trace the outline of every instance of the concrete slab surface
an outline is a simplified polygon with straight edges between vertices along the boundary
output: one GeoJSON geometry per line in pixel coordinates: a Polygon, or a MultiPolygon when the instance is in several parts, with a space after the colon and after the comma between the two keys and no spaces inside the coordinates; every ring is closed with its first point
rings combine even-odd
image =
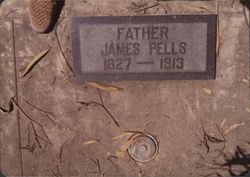
{"type": "Polygon", "coordinates": [[[250,114],[249,65],[249,30],[245,21],[242,5],[236,0],[233,5],[227,0],[218,0],[219,14],[219,52],[217,58],[217,70],[216,80],[162,81],[137,81],[113,82],[107,83],[124,89],[114,92],[98,90],[76,80],[67,63],[72,67],[72,60],[70,30],[71,16],[127,15],[148,15],[210,13],[216,13],[216,1],[195,2],[140,0],[127,0],[123,1],[113,0],[66,0],[56,29],[47,34],[38,34],[30,27],[26,0],[5,0],[0,6],[0,106],[7,109],[9,100],[12,96],[18,104],[10,114],[0,114],[0,171],[7,176],[146,176],[228,176],[233,173],[240,174],[249,170],[250,142],[249,120],[250,114]],[[159,143],[159,152],[155,159],[147,163],[138,163],[132,160],[127,153],[117,153],[120,146],[124,143],[125,139],[111,140],[126,131],[147,132],[155,136],[159,143]],[[22,77],[25,68],[36,55],[48,48],[52,48],[49,52],[26,76],[22,77]],[[92,144],[84,145],[84,141],[98,141],[92,144]],[[115,124],[109,113],[116,119],[120,127],[115,124]],[[96,102],[104,105],[108,113],[102,106],[90,103],[96,102]],[[235,165],[234,160],[238,158],[240,164],[235,165]]]}

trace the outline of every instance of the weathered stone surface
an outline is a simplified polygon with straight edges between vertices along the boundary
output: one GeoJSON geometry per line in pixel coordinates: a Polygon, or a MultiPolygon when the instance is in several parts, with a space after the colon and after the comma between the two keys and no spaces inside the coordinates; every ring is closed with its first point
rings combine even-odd
{"type": "MultiPolygon", "coordinates": [[[[222,138],[216,127],[226,119],[223,130],[225,131],[234,124],[242,123],[239,127],[231,131],[225,135],[226,141],[224,152],[230,157],[234,155],[237,145],[245,149],[249,155],[249,113],[246,108],[249,108],[249,86],[247,82],[249,78],[249,53],[248,29],[245,23],[241,5],[236,0],[233,6],[226,0],[219,1],[220,51],[217,61],[217,75],[216,80],[204,81],[137,81],[115,82],[109,83],[125,89],[119,92],[102,92],[102,98],[106,107],[118,121],[121,127],[117,127],[102,107],[94,106],[79,110],[83,106],[75,102],[88,102],[92,101],[101,102],[97,90],[90,88],[84,88],[84,84],[77,82],[75,78],[67,79],[66,75],[72,75],[69,70],[59,49],[57,41],[53,32],[45,35],[35,33],[30,27],[25,7],[14,0],[5,0],[1,5],[0,9],[9,12],[9,7],[18,7],[23,15],[17,14],[19,10],[5,18],[0,11],[1,19],[9,24],[0,23],[1,30],[5,31],[1,35],[0,50],[6,53],[0,62],[0,105],[7,107],[10,95],[13,97],[15,84],[13,58],[11,48],[12,44],[11,27],[11,17],[15,17],[15,31],[17,71],[17,81],[19,104],[28,115],[40,122],[53,145],[41,141],[42,151],[37,144],[33,154],[23,148],[22,152],[24,175],[41,176],[93,176],[98,175],[98,168],[92,160],[99,159],[101,170],[101,175],[111,176],[196,176],[200,174],[205,175],[217,172],[225,176],[229,176],[226,170],[209,170],[201,165],[214,160],[224,163],[223,155],[215,159],[218,154],[214,150],[222,148],[222,144],[210,143],[210,152],[206,153],[206,146],[198,146],[203,137],[201,125],[201,119],[206,130],[212,137],[222,138]],[[118,135],[127,130],[146,131],[156,136],[160,146],[160,150],[154,161],[143,164],[137,164],[130,160],[125,153],[125,158],[111,158],[111,162],[107,156],[108,152],[113,155],[126,140],[112,141],[111,138],[118,135]],[[20,78],[23,69],[35,56],[48,47],[53,47],[48,55],[39,62],[25,78],[20,78]],[[23,99],[44,110],[55,113],[56,117],[51,117],[52,121],[44,114],[24,103],[23,99]],[[84,146],[82,142],[91,140],[101,140],[98,143],[84,146]],[[210,89],[212,94],[206,94],[202,88],[210,89]],[[7,64],[1,63],[7,60],[7,64]],[[201,156],[206,160],[202,160],[201,156]]],[[[144,10],[143,1],[93,0],[86,1],[72,0],[67,2],[62,15],[64,17],[58,26],[57,32],[62,49],[70,65],[72,66],[71,41],[70,34],[70,17],[74,16],[101,15],[126,15],[186,13],[194,13],[198,11],[204,11],[198,13],[215,12],[216,8],[214,3],[206,2],[160,2],[157,6],[144,10]]],[[[4,139],[4,146],[1,144],[1,170],[6,175],[20,175],[20,161],[16,159],[18,150],[16,122],[17,118],[15,112],[8,115],[0,115],[2,125],[7,125],[1,131],[2,143],[4,139]]],[[[20,113],[21,143],[24,147],[27,143],[29,121],[20,113]]],[[[37,131],[41,137],[46,138],[37,124],[36,127],[37,131]]],[[[31,143],[35,143],[34,134],[30,129],[31,143]]],[[[154,5],[155,1],[150,1],[150,5],[154,5]]]]}

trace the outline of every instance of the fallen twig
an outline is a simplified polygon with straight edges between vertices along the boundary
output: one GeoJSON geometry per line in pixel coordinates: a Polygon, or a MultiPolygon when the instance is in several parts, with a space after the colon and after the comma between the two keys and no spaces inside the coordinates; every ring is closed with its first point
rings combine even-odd
{"type": "Polygon", "coordinates": [[[132,11],[134,12],[145,11],[151,8],[155,7],[159,5],[157,2],[156,4],[155,4],[138,9],[134,10],[132,11]]]}
{"type": "Polygon", "coordinates": [[[118,127],[120,127],[119,123],[117,121],[105,106],[99,103],[92,101],[90,102],[76,102],[82,105],[86,108],[89,106],[93,105],[94,106],[98,106],[102,107],[109,116],[114,122],[118,127]]]}
{"type": "MultiPolygon", "coordinates": [[[[110,112],[105,106],[100,92],[98,89],[98,92],[101,103],[95,102],[96,101],[84,102],[77,102],[77,103],[82,105],[85,109],[89,107],[90,106],[98,106],[102,107],[109,116],[119,128],[120,126],[118,122],[110,112]]],[[[78,111],[82,109],[80,107],[80,109],[78,111]]]]}
{"type": "Polygon", "coordinates": [[[100,161],[98,159],[94,160],[92,158],[92,160],[96,165],[98,169],[98,173],[101,174],[101,170],[100,161]]]}
{"type": "Polygon", "coordinates": [[[116,167],[118,168],[119,166],[112,161],[112,158],[117,159],[119,159],[115,156],[111,156],[107,158],[108,161],[116,167]]]}
{"type": "MultiPolygon", "coordinates": [[[[205,146],[207,149],[207,153],[209,153],[210,149],[210,147],[208,143],[208,141],[212,143],[225,143],[225,139],[223,135],[224,134],[220,134],[223,136],[223,140],[210,136],[205,130],[204,126],[202,121],[201,120],[201,124],[203,132],[203,141],[202,141],[205,146]]],[[[220,133],[221,133],[221,132],[218,126],[217,127],[218,129],[220,133]]]]}
{"type": "Polygon", "coordinates": [[[61,146],[60,148],[59,157],[60,162],[62,163],[62,159],[63,149],[64,145],[69,141],[67,139],[61,146]]]}
{"type": "Polygon", "coordinates": [[[54,169],[51,169],[52,174],[56,177],[62,177],[62,176],[60,172],[58,164],[56,167],[56,171],[55,173],[54,169]]]}
{"type": "Polygon", "coordinates": [[[49,138],[44,129],[42,125],[37,121],[33,119],[24,112],[23,110],[18,104],[13,97],[12,97],[9,102],[10,108],[12,108],[12,109],[10,109],[6,112],[6,110],[3,111],[4,113],[9,113],[13,111],[13,104],[14,105],[15,105],[18,110],[29,120],[34,134],[35,136],[35,140],[39,146],[40,149],[42,147],[40,141],[41,140],[51,145],[53,145],[49,139],[49,138]],[[35,128],[35,125],[34,124],[38,125],[41,129],[43,133],[46,138],[45,140],[43,137],[39,136],[35,128]]]}
{"type": "MultiPolygon", "coordinates": [[[[64,61],[69,69],[73,75],[74,77],[74,72],[72,68],[67,60],[67,58],[64,52],[63,51],[60,41],[58,35],[58,28],[59,24],[63,21],[63,19],[57,23],[55,27],[55,35],[58,46],[61,53],[64,59],[64,61]]],[[[61,62],[64,67],[63,61],[62,63],[62,59],[61,61],[61,62]]],[[[71,77],[67,74],[67,75],[69,78],[71,77]]]]}
{"type": "Polygon", "coordinates": [[[53,79],[53,82],[52,80],[51,85],[54,85],[56,83],[57,77],[56,75],[53,79]]]}
{"type": "Polygon", "coordinates": [[[17,9],[13,9],[15,10],[12,10],[4,15],[6,17],[12,13],[16,12],[17,11],[19,10],[17,9]]]}
{"type": "Polygon", "coordinates": [[[23,147],[21,147],[21,149],[25,149],[32,153],[32,155],[36,147],[36,145],[34,142],[32,146],[31,147],[30,134],[30,122],[28,125],[28,131],[27,140],[27,144],[23,147]]]}
{"type": "Polygon", "coordinates": [[[28,100],[22,99],[23,102],[33,108],[41,112],[47,114],[45,115],[49,115],[53,117],[56,117],[54,113],[53,112],[45,111],[40,108],[39,108],[36,106],[35,106],[27,101],[28,100]]]}

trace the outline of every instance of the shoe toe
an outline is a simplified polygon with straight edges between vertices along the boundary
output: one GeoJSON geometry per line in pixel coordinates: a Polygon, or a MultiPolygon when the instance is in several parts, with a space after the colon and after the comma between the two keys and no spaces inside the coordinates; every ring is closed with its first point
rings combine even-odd
{"type": "Polygon", "coordinates": [[[42,33],[46,32],[50,26],[51,25],[54,5],[53,0],[30,0],[29,4],[30,18],[32,28],[36,31],[42,33]]]}

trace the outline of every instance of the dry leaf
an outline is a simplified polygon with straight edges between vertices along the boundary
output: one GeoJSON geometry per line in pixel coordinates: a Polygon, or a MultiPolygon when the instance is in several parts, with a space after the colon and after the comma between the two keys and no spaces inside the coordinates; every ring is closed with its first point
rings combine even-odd
{"type": "Polygon", "coordinates": [[[212,91],[211,90],[207,88],[203,88],[204,93],[208,95],[212,95],[212,91]]]}
{"type": "Polygon", "coordinates": [[[90,141],[83,142],[83,145],[88,145],[93,144],[99,141],[95,140],[92,140],[90,141]]]}
{"type": "Polygon", "coordinates": [[[237,123],[239,124],[234,124],[227,129],[224,133],[225,134],[229,133],[231,131],[239,127],[239,126],[243,126],[246,124],[244,123],[237,123]]]}
{"type": "Polygon", "coordinates": [[[250,112],[250,108],[246,108],[246,110],[249,114],[250,112]]]}
{"type": "Polygon", "coordinates": [[[128,140],[120,147],[120,151],[126,151],[134,141],[136,139],[134,138],[138,138],[137,137],[142,135],[142,133],[138,133],[133,136],[128,140]]]}
{"type": "Polygon", "coordinates": [[[115,86],[102,83],[92,82],[87,82],[86,84],[89,86],[102,90],[107,91],[115,91],[124,90],[122,88],[115,86]]]}
{"type": "Polygon", "coordinates": [[[201,7],[190,6],[190,9],[198,12],[206,12],[208,9],[204,7],[201,6],[201,7]]]}
{"type": "Polygon", "coordinates": [[[206,7],[201,6],[199,7],[187,5],[183,5],[184,8],[187,9],[197,12],[204,12],[208,10],[206,7]]]}
{"type": "Polygon", "coordinates": [[[120,150],[124,152],[125,151],[127,150],[134,141],[134,139],[132,138],[130,139],[129,139],[126,143],[121,146],[120,150]]]}
{"type": "Polygon", "coordinates": [[[135,134],[132,132],[125,132],[121,134],[112,138],[112,140],[115,140],[123,138],[128,136],[132,137],[131,136],[135,134]]]}
{"type": "Polygon", "coordinates": [[[224,119],[221,124],[220,126],[222,130],[226,121],[226,119],[224,119]]]}
{"type": "Polygon", "coordinates": [[[248,84],[249,84],[249,80],[247,79],[242,79],[242,82],[248,84]]]}
{"type": "Polygon", "coordinates": [[[26,68],[22,76],[23,77],[25,77],[33,68],[45,55],[49,52],[51,48],[47,49],[42,52],[33,59],[26,68]]]}
{"type": "Polygon", "coordinates": [[[119,158],[120,156],[120,158],[124,158],[125,156],[125,152],[119,151],[118,150],[115,154],[115,156],[119,158]]]}
{"type": "Polygon", "coordinates": [[[112,154],[109,152],[104,156],[110,156],[112,154]]]}

